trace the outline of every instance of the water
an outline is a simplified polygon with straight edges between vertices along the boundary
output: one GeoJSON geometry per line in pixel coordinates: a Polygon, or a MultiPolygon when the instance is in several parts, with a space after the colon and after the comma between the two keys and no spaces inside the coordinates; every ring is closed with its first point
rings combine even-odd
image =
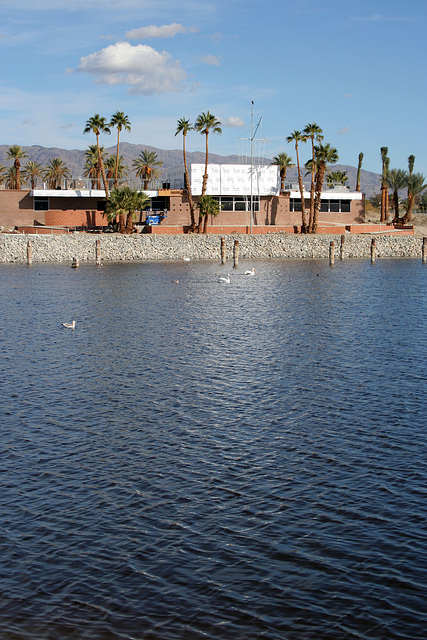
{"type": "Polygon", "coordinates": [[[349,259],[330,268],[326,261],[258,261],[234,270],[209,262],[84,265],[77,271],[62,265],[1,265],[0,387],[1,443],[0,543],[0,637],[9,640],[38,639],[270,640],[425,639],[427,563],[426,543],[427,453],[425,428],[427,269],[419,260],[378,260],[377,264],[349,259]],[[233,277],[230,286],[216,282],[228,270],[233,277]],[[62,329],[61,322],[77,320],[76,331],[62,329]],[[247,266],[258,269],[254,278],[241,275],[247,266]]]}

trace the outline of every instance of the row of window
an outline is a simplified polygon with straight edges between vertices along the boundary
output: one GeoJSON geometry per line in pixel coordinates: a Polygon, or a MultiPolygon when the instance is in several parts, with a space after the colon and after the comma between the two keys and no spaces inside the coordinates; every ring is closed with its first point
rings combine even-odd
{"type": "MultiPolygon", "coordinates": [[[[320,212],[335,212],[350,213],[351,201],[352,200],[331,199],[322,199],[321,202],[320,212]]],[[[290,211],[297,212],[301,212],[301,199],[291,198],[290,201],[290,211]]],[[[306,201],[306,208],[308,208],[308,205],[306,201]]]]}
{"type": "Polygon", "coordinates": [[[219,202],[221,211],[259,211],[259,196],[252,196],[252,210],[251,207],[251,196],[214,196],[214,199],[219,202]]]}

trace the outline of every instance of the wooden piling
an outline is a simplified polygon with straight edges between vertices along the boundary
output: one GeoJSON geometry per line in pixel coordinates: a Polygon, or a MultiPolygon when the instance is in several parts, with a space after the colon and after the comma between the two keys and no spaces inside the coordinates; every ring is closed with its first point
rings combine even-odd
{"type": "Polygon", "coordinates": [[[332,241],[330,242],[329,255],[329,261],[330,265],[334,265],[335,255],[335,246],[334,241],[332,241]]]}
{"type": "Polygon", "coordinates": [[[32,263],[32,245],[31,240],[28,240],[27,245],[27,265],[31,265],[32,263]]]}
{"type": "Polygon", "coordinates": [[[224,265],[226,264],[226,250],[225,239],[223,238],[221,238],[221,264],[224,265]]]}
{"type": "Polygon", "coordinates": [[[341,235],[340,255],[340,259],[342,260],[344,259],[345,249],[345,234],[341,235]]]}
{"type": "Polygon", "coordinates": [[[95,245],[96,265],[101,265],[101,246],[100,239],[97,239],[95,245]]]}
{"type": "Polygon", "coordinates": [[[374,237],[371,242],[371,263],[374,264],[376,259],[376,240],[374,237]]]}
{"type": "Polygon", "coordinates": [[[422,263],[426,263],[427,261],[427,237],[423,237],[422,250],[422,263]]]}
{"type": "Polygon", "coordinates": [[[72,268],[79,268],[79,261],[77,257],[76,256],[73,260],[73,261],[71,265],[72,268]]]}
{"type": "Polygon", "coordinates": [[[239,252],[239,242],[240,241],[236,240],[234,242],[234,248],[233,253],[234,265],[233,263],[234,268],[237,268],[238,266],[239,252]]]}

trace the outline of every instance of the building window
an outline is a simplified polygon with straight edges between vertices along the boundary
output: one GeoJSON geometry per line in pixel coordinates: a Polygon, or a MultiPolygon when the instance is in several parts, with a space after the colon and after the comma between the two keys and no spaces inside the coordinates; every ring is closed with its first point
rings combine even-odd
{"type": "Polygon", "coordinates": [[[34,196],[34,211],[48,211],[49,209],[49,201],[48,197],[38,196],[34,196]]]}
{"type": "Polygon", "coordinates": [[[302,209],[301,204],[301,199],[294,198],[290,198],[290,211],[293,212],[301,212],[302,209]]]}
{"type": "MultiPolygon", "coordinates": [[[[251,211],[251,198],[244,196],[226,196],[222,197],[214,196],[214,197],[218,202],[220,206],[220,211],[234,212],[251,211]]],[[[259,196],[253,196],[253,211],[259,211],[260,204],[259,203],[259,196]]]]}

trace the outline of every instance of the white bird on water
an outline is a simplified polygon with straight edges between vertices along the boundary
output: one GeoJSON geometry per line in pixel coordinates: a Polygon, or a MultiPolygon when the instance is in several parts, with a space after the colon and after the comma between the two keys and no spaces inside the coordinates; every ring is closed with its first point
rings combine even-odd
{"type": "Polygon", "coordinates": [[[231,278],[230,274],[227,274],[227,277],[223,277],[223,276],[219,278],[219,282],[224,283],[230,284],[229,283],[231,282],[231,278]]]}
{"type": "Polygon", "coordinates": [[[62,323],[62,325],[64,328],[75,329],[76,323],[75,319],[74,321],[73,319],[72,323],[62,323]]]}
{"type": "Polygon", "coordinates": [[[254,268],[250,269],[245,271],[245,275],[252,276],[250,275],[255,275],[256,271],[254,268]]]}

